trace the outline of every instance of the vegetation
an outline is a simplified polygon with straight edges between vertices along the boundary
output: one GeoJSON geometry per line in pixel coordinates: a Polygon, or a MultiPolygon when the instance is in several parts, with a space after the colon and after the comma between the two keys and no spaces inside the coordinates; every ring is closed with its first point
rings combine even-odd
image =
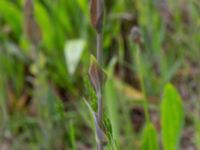
{"type": "Polygon", "coordinates": [[[118,150],[122,149],[129,150],[135,149],[148,150],[196,150],[200,149],[200,121],[199,117],[200,107],[200,78],[199,74],[200,42],[200,4],[198,0],[181,0],[177,1],[167,0],[103,0],[90,0],[34,0],[0,0],[0,7],[0,142],[0,150],[35,150],[42,149],[46,150],[63,149],[77,150],[98,149],[118,150]]]}

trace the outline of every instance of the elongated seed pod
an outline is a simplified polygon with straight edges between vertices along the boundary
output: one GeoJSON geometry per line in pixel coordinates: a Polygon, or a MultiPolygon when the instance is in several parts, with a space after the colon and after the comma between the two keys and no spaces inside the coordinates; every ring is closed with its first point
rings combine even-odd
{"type": "Polygon", "coordinates": [[[103,25],[104,9],[104,0],[90,0],[90,10],[91,22],[95,30],[99,33],[102,31],[103,25]]]}
{"type": "Polygon", "coordinates": [[[35,18],[34,17],[34,7],[33,0],[27,0],[25,1],[24,10],[24,18],[25,20],[24,25],[25,23],[24,27],[25,33],[30,42],[35,46],[37,46],[39,43],[41,39],[41,32],[37,23],[36,22],[35,18]]]}
{"type": "Polygon", "coordinates": [[[94,88],[95,89],[98,103],[98,111],[96,119],[97,119],[96,125],[97,133],[97,134],[99,141],[97,144],[97,146],[98,150],[103,150],[104,145],[105,143],[103,139],[103,134],[102,130],[100,130],[103,124],[103,108],[102,93],[102,89],[104,82],[105,84],[106,76],[104,72],[101,68],[101,63],[103,48],[103,33],[102,31],[103,27],[104,7],[104,0],[90,0],[90,7],[91,23],[97,33],[97,47],[96,52],[97,60],[93,57],[91,57],[91,61],[89,71],[89,75],[91,83],[94,88]]]}
{"type": "Polygon", "coordinates": [[[97,94],[98,93],[102,90],[103,89],[101,89],[105,83],[106,79],[106,75],[104,71],[101,68],[96,60],[94,56],[91,56],[91,59],[89,71],[88,73],[90,78],[91,83],[97,94]]]}

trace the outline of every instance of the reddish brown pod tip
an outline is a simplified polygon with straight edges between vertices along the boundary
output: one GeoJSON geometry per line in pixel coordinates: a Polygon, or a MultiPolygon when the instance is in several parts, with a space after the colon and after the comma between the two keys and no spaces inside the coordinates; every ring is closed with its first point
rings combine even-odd
{"type": "Polygon", "coordinates": [[[33,0],[25,0],[24,8],[24,12],[26,17],[33,17],[34,8],[33,4],[33,0]]]}
{"type": "Polygon", "coordinates": [[[34,5],[33,0],[25,0],[24,9],[24,21],[25,19],[24,25],[25,23],[24,27],[25,33],[30,42],[35,46],[37,46],[39,43],[41,39],[41,32],[39,27],[34,17],[34,5]]]}
{"type": "Polygon", "coordinates": [[[89,72],[88,72],[91,83],[97,94],[98,93],[100,92],[102,87],[105,83],[106,79],[106,75],[104,71],[102,70],[97,61],[95,57],[93,56],[91,56],[90,61],[90,65],[89,72]]]}
{"type": "Polygon", "coordinates": [[[101,32],[103,27],[103,23],[104,11],[104,0],[90,0],[90,10],[91,22],[93,26],[97,32],[101,32]]]}
{"type": "Polygon", "coordinates": [[[139,27],[135,26],[133,26],[131,30],[131,37],[135,43],[140,44],[141,44],[143,40],[142,39],[141,31],[140,31],[139,27]]]}

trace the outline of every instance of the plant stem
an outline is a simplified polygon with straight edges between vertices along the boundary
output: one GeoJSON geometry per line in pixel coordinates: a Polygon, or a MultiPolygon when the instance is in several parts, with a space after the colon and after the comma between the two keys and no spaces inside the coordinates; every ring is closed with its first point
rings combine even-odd
{"type": "Polygon", "coordinates": [[[144,81],[143,72],[142,68],[143,68],[141,63],[140,48],[137,44],[136,51],[136,61],[138,70],[138,74],[140,79],[140,81],[142,92],[144,96],[144,107],[145,119],[147,122],[148,123],[150,122],[150,118],[148,110],[147,94],[146,93],[144,81]]]}
{"type": "MultiPolygon", "coordinates": [[[[102,65],[102,60],[103,44],[103,35],[102,30],[103,26],[99,31],[98,33],[97,31],[97,45],[96,54],[97,60],[101,67],[102,65]]],[[[103,108],[102,93],[102,86],[100,82],[100,88],[97,94],[98,102],[98,119],[97,117],[99,126],[101,129],[103,122],[103,108]]],[[[97,11],[99,15],[101,15],[99,14],[103,11],[102,8],[104,6],[100,4],[103,4],[103,0],[98,0],[97,7],[97,11]]],[[[98,150],[103,150],[103,145],[102,141],[99,141],[98,144],[98,150]]]]}
{"type": "Polygon", "coordinates": [[[102,119],[103,113],[102,108],[103,110],[102,106],[103,102],[102,101],[102,95],[100,90],[98,94],[97,92],[98,106],[98,123],[101,128],[102,124],[102,119]]]}
{"type": "Polygon", "coordinates": [[[100,141],[98,144],[98,150],[103,150],[103,145],[100,141]]]}
{"type": "MultiPolygon", "coordinates": [[[[101,67],[103,63],[102,62],[103,44],[103,31],[102,33],[103,25],[104,5],[104,0],[91,0],[91,10],[92,22],[93,26],[96,31],[96,54],[97,62],[101,67]]],[[[99,127],[102,128],[103,124],[103,108],[102,91],[102,84],[101,77],[102,79],[101,73],[98,72],[97,74],[98,74],[97,81],[96,81],[99,85],[98,84],[98,89],[96,89],[97,103],[98,107],[97,114],[97,122],[99,127]]],[[[99,138],[98,144],[97,148],[99,149],[97,150],[103,150],[103,143],[102,139],[99,138]]]]}
{"type": "MultiPolygon", "coordinates": [[[[97,48],[96,50],[97,60],[100,65],[102,65],[102,53],[103,45],[102,47],[103,34],[101,33],[97,33],[97,48]]],[[[102,91],[101,82],[100,84],[100,88],[97,94],[98,102],[98,123],[101,128],[102,121],[102,117],[103,113],[102,108],[102,102],[103,104],[102,99],[102,91]]]]}
{"type": "Polygon", "coordinates": [[[97,34],[97,52],[96,53],[97,57],[97,61],[98,61],[101,66],[102,64],[102,57],[103,43],[102,45],[103,40],[103,36],[102,32],[98,33],[97,34]]]}
{"type": "MultiPolygon", "coordinates": [[[[102,89],[101,85],[102,86],[100,82],[100,87],[98,93],[97,92],[98,104],[98,123],[100,127],[102,127],[103,117],[102,118],[103,114],[103,108],[102,104],[103,106],[102,95],[102,89]]],[[[97,60],[100,65],[102,65],[102,54],[103,46],[102,42],[103,40],[103,36],[102,32],[98,33],[97,34],[97,48],[96,50],[97,60]]],[[[101,141],[99,141],[98,144],[98,150],[103,150],[103,145],[101,141]]]]}

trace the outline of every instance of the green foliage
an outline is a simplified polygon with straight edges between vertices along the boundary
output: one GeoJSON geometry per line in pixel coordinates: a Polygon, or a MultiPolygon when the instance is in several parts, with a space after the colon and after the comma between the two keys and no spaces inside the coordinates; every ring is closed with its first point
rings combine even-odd
{"type": "MultiPolygon", "coordinates": [[[[103,66],[108,74],[108,81],[103,89],[104,101],[104,125],[102,129],[98,129],[99,134],[104,133],[108,139],[108,144],[104,149],[128,149],[159,150],[158,140],[164,150],[173,150],[182,149],[185,137],[180,141],[181,137],[185,136],[189,137],[187,143],[191,143],[196,149],[200,149],[199,92],[199,86],[200,50],[200,36],[199,32],[200,24],[200,7],[199,0],[188,1],[184,0],[175,1],[171,0],[105,0],[103,66]],[[135,64],[136,44],[129,37],[132,26],[137,26],[141,33],[140,56],[140,65],[135,64]],[[135,89],[139,95],[146,95],[147,102],[145,108],[149,113],[149,121],[144,120],[143,114],[144,110],[142,106],[144,101],[135,98],[135,89]],[[159,101],[164,85],[168,82],[172,82],[180,90],[183,97],[183,102],[173,86],[168,84],[164,89],[163,100],[159,101]],[[161,119],[161,129],[156,131],[154,125],[154,117],[161,119]],[[139,69],[141,73],[145,91],[142,91],[140,85],[139,69]],[[195,134],[187,135],[187,131],[188,127],[195,134]],[[185,107],[185,117],[183,111],[183,103],[185,107]],[[141,127],[145,127],[141,135],[141,127]],[[159,111],[161,101],[161,112],[159,111]],[[139,130],[134,128],[140,126],[139,130]],[[132,110],[139,110],[139,113],[132,110]]],[[[57,149],[92,149],[96,146],[93,131],[95,115],[91,118],[88,114],[88,108],[83,102],[83,96],[87,99],[93,113],[97,111],[97,96],[87,76],[90,60],[90,55],[95,53],[96,42],[95,33],[91,26],[89,11],[89,0],[34,0],[35,11],[34,13],[36,21],[41,31],[42,37],[36,50],[38,58],[32,62],[33,49],[24,32],[25,23],[24,12],[24,0],[0,0],[0,149],[42,149],[46,150],[57,149]]]]}
{"type": "Polygon", "coordinates": [[[180,149],[180,138],[181,136],[184,123],[184,114],[182,100],[180,96],[176,90],[171,84],[167,84],[165,87],[162,101],[161,108],[161,116],[162,132],[163,146],[165,150],[175,150],[180,149]]]}
{"type": "Polygon", "coordinates": [[[101,142],[105,145],[107,145],[108,139],[107,135],[106,134],[103,130],[102,127],[99,126],[97,114],[92,108],[90,104],[85,100],[84,100],[89,110],[92,117],[93,117],[96,133],[96,137],[97,143],[100,142],[101,142]]]}
{"type": "Polygon", "coordinates": [[[120,136],[119,131],[120,133],[119,122],[119,113],[118,115],[119,109],[117,93],[115,86],[114,80],[112,79],[113,75],[114,68],[116,63],[116,62],[115,58],[110,64],[108,70],[109,77],[107,82],[106,83],[104,93],[105,91],[105,99],[108,115],[109,118],[111,123],[113,133],[113,137],[117,142],[121,141],[119,139],[120,136]]]}
{"type": "Polygon", "coordinates": [[[144,129],[142,137],[142,141],[141,150],[159,150],[158,139],[157,132],[153,124],[149,123],[147,123],[144,129]]]}
{"type": "Polygon", "coordinates": [[[49,49],[53,48],[55,44],[54,33],[55,28],[54,27],[52,23],[53,20],[51,20],[50,16],[47,11],[46,9],[40,2],[36,1],[35,4],[35,12],[36,20],[38,23],[41,29],[42,33],[43,41],[44,43],[47,47],[49,49]]]}
{"type": "Polygon", "coordinates": [[[118,123],[119,119],[118,115],[119,108],[118,110],[118,105],[117,100],[118,102],[117,93],[115,87],[114,81],[110,79],[109,79],[106,84],[105,91],[105,96],[106,102],[108,113],[109,118],[111,122],[113,132],[113,136],[116,141],[119,141],[119,121],[118,123]]]}
{"type": "Polygon", "coordinates": [[[0,2],[0,13],[1,13],[0,17],[1,17],[6,20],[12,29],[12,30],[15,34],[15,36],[17,39],[20,35],[22,31],[22,26],[23,22],[22,18],[22,14],[18,9],[16,5],[9,1],[6,1],[4,0],[0,2]]]}
{"type": "Polygon", "coordinates": [[[70,134],[70,139],[72,147],[72,150],[76,150],[77,148],[76,149],[76,145],[75,141],[76,143],[75,134],[75,129],[73,124],[71,121],[70,125],[69,129],[70,127],[70,132],[69,130],[70,134]]]}

